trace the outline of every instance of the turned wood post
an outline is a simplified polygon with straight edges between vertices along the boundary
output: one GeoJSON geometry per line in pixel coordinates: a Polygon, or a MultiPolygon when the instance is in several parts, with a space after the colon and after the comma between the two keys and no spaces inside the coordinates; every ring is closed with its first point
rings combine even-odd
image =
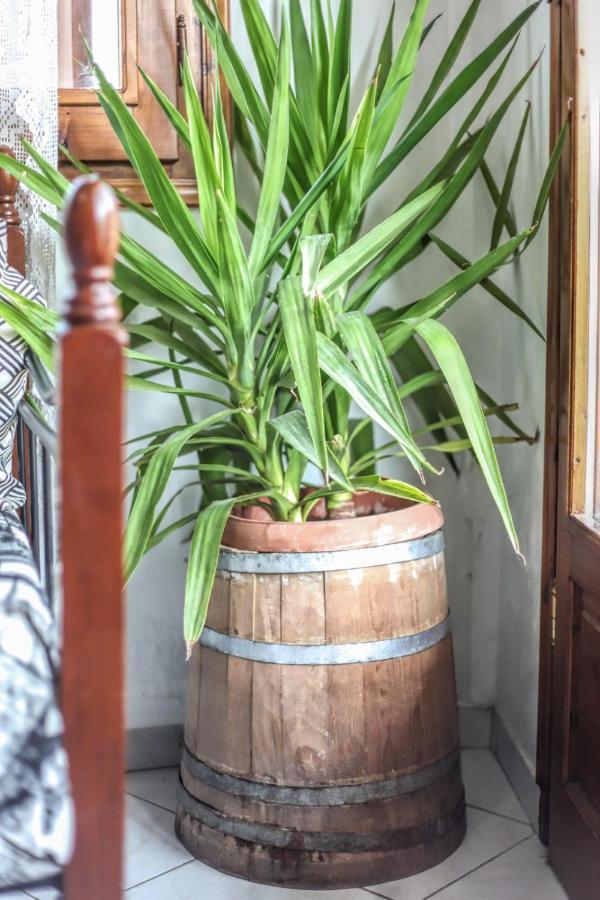
{"type": "MultiPolygon", "coordinates": [[[[16,207],[16,193],[18,185],[17,179],[0,167],[0,218],[7,222],[8,261],[11,266],[25,275],[25,241],[19,214],[16,207]]],[[[0,145],[0,152],[14,158],[14,154],[8,145],[0,145]]]]}
{"type": "Polygon", "coordinates": [[[120,314],[111,282],[119,237],[118,207],[112,190],[98,179],[81,177],[74,184],[64,217],[65,244],[73,267],[75,293],[66,303],[60,347],[60,429],[61,549],[63,564],[64,639],[62,663],[62,698],[76,818],[76,851],[64,877],[66,900],[118,900],[122,890],[124,732],[124,619],[122,586],[122,444],[124,334],[120,325],[120,314]]]}

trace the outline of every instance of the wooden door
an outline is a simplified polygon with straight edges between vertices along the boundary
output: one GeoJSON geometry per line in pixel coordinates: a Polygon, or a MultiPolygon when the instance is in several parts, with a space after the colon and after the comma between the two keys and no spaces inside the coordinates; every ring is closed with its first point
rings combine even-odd
{"type": "Polygon", "coordinates": [[[567,115],[571,120],[571,135],[554,194],[551,224],[546,491],[546,536],[544,560],[540,726],[538,779],[542,788],[541,833],[548,840],[550,862],[572,900],[590,900],[600,896],[600,487],[598,463],[600,457],[598,396],[598,217],[600,125],[600,79],[597,71],[600,42],[600,11],[595,0],[553,0],[552,123],[554,133],[567,115]]]}

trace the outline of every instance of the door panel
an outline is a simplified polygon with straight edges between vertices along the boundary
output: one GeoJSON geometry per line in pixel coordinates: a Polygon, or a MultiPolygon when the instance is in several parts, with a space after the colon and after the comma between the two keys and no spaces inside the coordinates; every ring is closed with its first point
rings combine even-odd
{"type": "Polygon", "coordinates": [[[542,789],[541,834],[548,837],[550,861],[572,900],[600,899],[600,529],[595,515],[599,450],[597,437],[598,379],[598,234],[600,171],[600,10],[596,0],[554,0],[552,5],[553,27],[553,129],[568,115],[572,127],[552,205],[550,280],[550,337],[548,375],[549,430],[547,436],[545,570],[547,587],[542,622],[542,648],[538,777],[542,789]]]}

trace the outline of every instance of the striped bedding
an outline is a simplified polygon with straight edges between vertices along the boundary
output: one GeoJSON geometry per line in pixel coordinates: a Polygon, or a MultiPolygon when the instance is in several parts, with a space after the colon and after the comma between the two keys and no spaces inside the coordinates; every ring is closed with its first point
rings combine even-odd
{"type": "MultiPolygon", "coordinates": [[[[66,756],[62,744],[62,721],[56,698],[58,680],[59,642],[58,629],[41,584],[30,546],[17,512],[25,501],[24,489],[12,473],[13,443],[17,421],[17,408],[28,384],[24,342],[0,318],[0,890],[43,882],[56,876],[69,858],[72,839],[72,817],[66,756]]],[[[0,283],[37,302],[45,303],[40,295],[7,261],[6,222],[0,222],[0,283]]]]}
{"type": "MultiPolygon", "coordinates": [[[[26,345],[0,317],[0,509],[18,509],[25,503],[25,495],[22,487],[12,473],[12,450],[17,418],[18,405],[24,394],[28,378],[25,360],[26,345]]],[[[7,222],[0,220],[0,283],[27,298],[44,305],[45,301],[36,289],[16,270],[8,265],[7,256],[7,222]]]]}

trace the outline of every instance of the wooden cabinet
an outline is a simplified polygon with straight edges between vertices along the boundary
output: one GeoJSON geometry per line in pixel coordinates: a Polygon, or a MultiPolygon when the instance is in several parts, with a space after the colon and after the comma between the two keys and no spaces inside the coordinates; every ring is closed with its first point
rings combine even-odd
{"type": "MultiPolygon", "coordinates": [[[[183,110],[184,106],[179,71],[184,48],[188,51],[202,98],[210,97],[209,84],[214,75],[214,56],[193,9],[192,0],[98,0],[59,0],[59,108],[60,138],[73,155],[104,175],[133,199],[145,203],[147,199],[96,97],[84,47],[84,35],[92,47],[94,55],[112,82],[120,91],[153,145],[170,176],[190,206],[198,204],[192,159],[153,97],[138,68],[148,73],[166,95],[183,110]]],[[[228,24],[229,0],[218,0],[217,6],[224,22],[228,24]]],[[[64,161],[61,166],[67,176],[75,174],[75,169],[64,161]]]]}

